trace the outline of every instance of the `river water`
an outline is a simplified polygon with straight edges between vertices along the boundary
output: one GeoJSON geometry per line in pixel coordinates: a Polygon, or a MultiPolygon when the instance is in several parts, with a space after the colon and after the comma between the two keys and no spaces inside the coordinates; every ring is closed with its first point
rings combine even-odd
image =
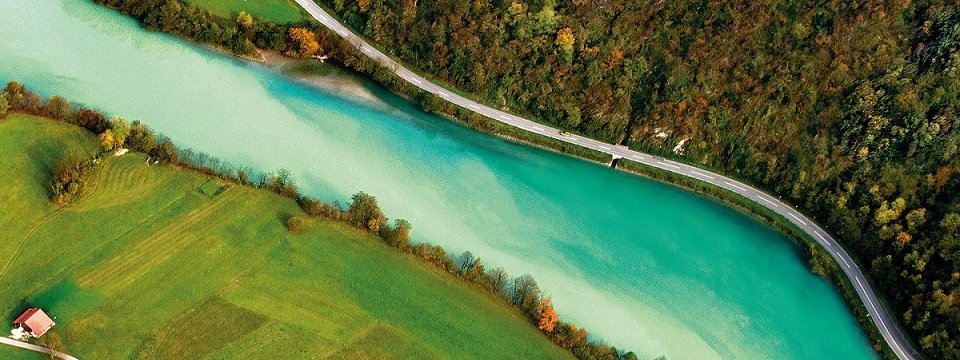
{"type": "Polygon", "coordinates": [[[305,193],[340,202],[360,190],[376,195],[387,215],[411,220],[415,240],[441,244],[454,252],[470,250],[489,265],[502,265],[512,274],[532,273],[565,318],[588,328],[598,337],[648,358],[662,354],[674,359],[875,359],[869,343],[832,286],[810,273],[801,257],[786,238],[752,219],[692,193],[595,164],[482,134],[418,111],[380,91],[384,103],[373,105],[352,99],[352,95],[316,89],[292,81],[264,67],[216,54],[165,35],[146,32],[126,17],[82,0],[0,0],[0,80],[15,79],[45,95],[57,94],[133,120],[138,118],[183,145],[201,150],[228,161],[267,170],[290,169],[305,193]]]}

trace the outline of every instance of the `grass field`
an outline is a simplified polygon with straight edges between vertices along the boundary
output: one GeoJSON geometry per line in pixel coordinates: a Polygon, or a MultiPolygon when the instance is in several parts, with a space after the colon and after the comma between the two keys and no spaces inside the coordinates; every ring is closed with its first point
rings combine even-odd
{"type": "Polygon", "coordinates": [[[85,359],[140,358],[144,359],[405,358],[427,359],[436,358],[570,358],[569,354],[553,345],[512,308],[473,288],[388,247],[376,239],[335,222],[317,221],[300,236],[287,233],[282,221],[301,212],[295,202],[263,190],[218,183],[198,173],[161,166],[145,166],[142,153],[107,158],[96,173],[93,188],[78,202],[65,209],[54,209],[46,200],[45,186],[51,166],[67,150],[93,151],[96,139],[82,129],[40,118],[12,115],[0,122],[0,207],[0,264],[0,305],[8,323],[28,305],[42,306],[58,321],[54,331],[61,335],[69,353],[85,359]]]}
{"type": "Polygon", "coordinates": [[[233,18],[241,11],[245,11],[255,17],[277,23],[285,23],[303,20],[305,17],[299,6],[292,0],[184,0],[187,2],[204,8],[214,13],[214,14],[228,18],[233,18]]]}
{"type": "Polygon", "coordinates": [[[36,360],[47,359],[46,355],[41,354],[31,351],[27,350],[4,345],[0,345],[0,359],[9,360],[36,360]]]}

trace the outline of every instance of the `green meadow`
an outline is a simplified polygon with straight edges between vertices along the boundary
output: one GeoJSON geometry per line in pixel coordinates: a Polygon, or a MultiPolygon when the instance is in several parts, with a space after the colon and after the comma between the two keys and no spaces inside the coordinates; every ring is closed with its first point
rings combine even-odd
{"type": "Polygon", "coordinates": [[[0,345],[0,359],[11,360],[37,360],[44,359],[47,357],[45,355],[34,352],[27,350],[4,345],[0,345]]]}
{"type": "Polygon", "coordinates": [[[202,7],[222,17],[231,18],[235,17],[240,11],[244,11],[258,18],[279,23],[285,23],[302,20],[305,16],[300,7],[292,0],[186,0],[186,2],[202,7]]]}
{"type": "MultiPolygon", "coordinates": [[[[505,359],[570,358],[569,354],[552,344],[513,308],[479,290],[391,248],[371,236],[335,222],[313,220],[304,234],[288,233],[283,222],[293,215],[305,216],[294,201],[267,191],[219,182],[200,173],[159,165],[147,165],[145,155],[136,153],[104,158],[82,198],[66,208],[56,208],[47,201],[47,185],[54,162],[70,151],[92,154],[96,148],[96,137],[77,127],[33,116],[11,115],[0,121],[0,255],[0,308],[8,323],[27,306],[40,306],[56,318],[55,334],[63,339],[67,352],[84,359],[213,359],[478,358],[505,359]]],[[[14,349],[0,349],[0,357],[30,358],[14,349]]]]}

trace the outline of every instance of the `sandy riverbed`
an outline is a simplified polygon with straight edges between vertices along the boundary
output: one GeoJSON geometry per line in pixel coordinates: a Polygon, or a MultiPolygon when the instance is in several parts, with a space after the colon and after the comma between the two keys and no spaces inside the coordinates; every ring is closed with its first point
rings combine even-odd
{"type": "Polygon", "coordinates": [[[369,84],[361,76],[334,64],[322,63],[316,59],[296,59],[284,56],[277,51],[260,51],[261,61],[266,66],[297,80],[340,96],[354,100],[358,100],[378,106],[387,106],[371,89],[369,84]]]}

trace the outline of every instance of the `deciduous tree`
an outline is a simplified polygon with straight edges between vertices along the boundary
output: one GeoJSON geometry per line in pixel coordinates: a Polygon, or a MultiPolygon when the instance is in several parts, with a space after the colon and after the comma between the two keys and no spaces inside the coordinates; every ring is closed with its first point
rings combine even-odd
{"type": "Polygon", "coordinates": [[[529,274],[525,274],[514,279],[512,302],[531,317],[536,317],[536,311],[540,301],[540,290],[538,285],[534,278],[529,274]]]}
{"type": "Polygon", "coordinates": [[[407,249],[409,245],[409,234],[412,227],[409,222],[403,219],[395,219],[392,226],[383,226],[381,229],[381,236],[387,244],[393,247],[401,249],[407,249]]]}
{"type": "Polygon", "coordinates": [[[237,17],[236,22],[239,28],[244,31],[252,29],[254,22],[253,17],[245,11],[241,11],[237,17]]]}
{"type": "Polygon", "coordinates": [[[474,255],[469,251],[465,251],[458,257],[456,262],[458,269],[461,274],[464,273],[472,267],[474,266],[476,259],[474,255]]]}
{"type": "Polygon", "coordinates": [[[558,320],[558,316],[553,307],[551,300],[548,298],[544,298],[540,301],[539,308],[539,313],[538,328],[542,331],[548,333],[552,333],[558,320]]]}
{"type": "Polygon", "coordinates": [[[321,49],[319,44],[317,41],[315,33],[306,28],[295,27],[288,30],[287,37],[288,50],[285,53],[289,56],[300,57],[304,58],[309,57],[317,53],[321,49]]]}
{"type": "Polygon", "coordinates": [[[55,119],[62,120],[70,114],[71,109],[70,105],[63,97],[57,96],[51,96],[47,101],[44,107],[44,114],[55,119]]]}
{"type": "Polygon", "coordinates": [[[347,215],[355,226],[374,232],[378,232],[381,225],[386,222],[386,218],[380,209],[375,197],[364,192],[360,192],[352,196],[352,201],[347,211],[347,215]]]}
{"type": "Polygon", "coordinates": [[[571,61],[574,48],[575,38],[572,28],[567,27],[560,29],[557,33],[555,42],[558,47],[560,52],[566,61],[571,61]]]}

